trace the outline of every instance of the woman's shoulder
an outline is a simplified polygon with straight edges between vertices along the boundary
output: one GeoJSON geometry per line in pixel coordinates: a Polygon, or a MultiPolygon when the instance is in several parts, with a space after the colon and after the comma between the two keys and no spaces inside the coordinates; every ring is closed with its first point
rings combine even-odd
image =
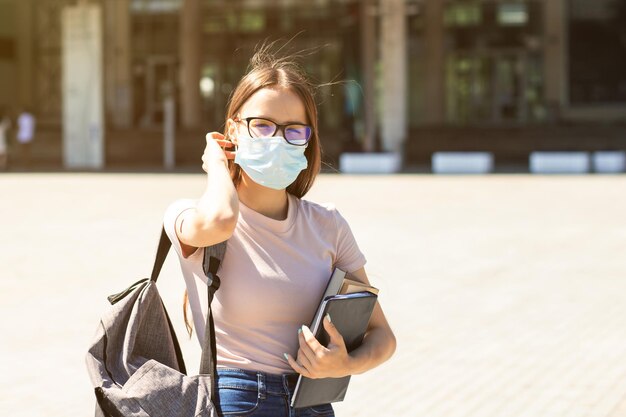
{"type": "Polygon", "coordinates": [[[343,219],[335,204],[331,202],[315,202],[303,199],[298,199],[299,211],[305,218],[318,222],[331,222],[335,223],[343,219]]]}
{"type": "Polygon", "coordinates": [[[296,198],[302,210],[321,215],[333,215],[337,210],[336,205],[331,202],[313,202],[313,201],[301,198],[299,199],[296,198]]]}
{"type": "Polygon", "coordinates": [[[170,226],[173,230],[176,219],[183,211],[196,207],[197,199],[184,198],[180,198],[171,202],[167,207],[164,213],[163,220],[166,229],[170,226]]]}
{"type": "Polygon", "coordinates": [[[166,215],[177,215],[184,210],[190,208],[195,207],[199,199],[185,198],[180,198],[170,202],[165,211],[166,215]]]}

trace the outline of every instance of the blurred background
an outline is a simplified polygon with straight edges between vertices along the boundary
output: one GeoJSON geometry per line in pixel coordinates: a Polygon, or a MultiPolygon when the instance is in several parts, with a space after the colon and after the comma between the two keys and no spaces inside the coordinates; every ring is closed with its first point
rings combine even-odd
{"type": "MultiPolygon", "coordinates": [[[[200,161],[207,131],[223,130],[226,103],[258,43],[275,40],[289,52],[304,51],[301,62],[316,84],[325,172],[399,172],[403,175],[321,175],[309,195],[313,201],[333,202],[348,220],[368,261],[367,269],[398,337],[398,350],[389,363],[352,380],[349,401],[336,405],[340,416],[398,415],[446,417],[536,416],[541,417],[626,417],[626,256],[626,200],[624,188],[626,165],[626,0],[0,0],[0,174],[0,194],[5,199],[0,206],[0,333],[0,414],[14,417],[83,415],[95,405],[83,358],[99,319],[108,306],[105,298],[148,274],[165,208],[177,198],[199,196],[205,184],[200,161]],[[476,176],[447,176],[428,173],[488,173],[476,176]],[[582,176],[543,176],[534,173],[576,173],[582,176]]],[[[181,305],[184,288],[177,259],[170,254],[159,283],[190,363],[198,363],[199,345],[184,335],[181,305]]]]}
{"type": "MultiPolygon", "coordinates": [[[[590,173],[608,160],[614,172],[623,172],[626,137],[626,0],[123,0],[0,0],[0,109],[13,122],[7,132],[8,170],[65,169],[199,169],[206,131],[223,130],[225,107],[230,93],[246,69],[255,46],[265,40],[290,41],[286,51],[314,50],[301,61],[316,83],[337,82],[318,88],[320,130],[327,171],[341,169],[341,154],[388,152],[400,157],[390,171],[426,172],[445,171],[447,153],[465,152],[449,168],[469,171],[478,164],[483,172],[532,172],[531,154],[544,151],[565,153],[565,162],[556,162],[566,172],[572,155],[584,158],[577,170],[590,173]],[[26,109],[35,117],[36,127],[30,150],[23,152],[17,139],[19,113],[26,109]]],[[[364,159],[365,168],[376,169],[384,160],[364,159]]]]}

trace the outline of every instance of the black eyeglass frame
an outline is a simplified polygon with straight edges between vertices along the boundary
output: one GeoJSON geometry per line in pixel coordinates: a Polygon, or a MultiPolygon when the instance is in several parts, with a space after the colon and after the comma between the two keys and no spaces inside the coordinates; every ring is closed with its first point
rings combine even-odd
{"type": "Polygon", "coordinates": [[[239,122],[245,121],[249,135],[256,138],[252,133],[250,129],[250,121],[256,119],[265,121],[273,123],[276,127],[274,131],[271,136],[274,137],[280,128],[282,130],[284,134],[283,139],[288,143],[295,146],[307,146],[310,140],[313,135],[313,127],[309,125],[298,123],[291,122],[286,124],[279,124],[274,121],[273,120],[261,117],[248,117],[244,118],[235,118],[234,121],[239,122]],[[303,126],[308,128],[310,133],[306,139],[306,142],[302,144],[298,144],[290,142],[286,137],[286,128],[290,126],[303,126]]]}

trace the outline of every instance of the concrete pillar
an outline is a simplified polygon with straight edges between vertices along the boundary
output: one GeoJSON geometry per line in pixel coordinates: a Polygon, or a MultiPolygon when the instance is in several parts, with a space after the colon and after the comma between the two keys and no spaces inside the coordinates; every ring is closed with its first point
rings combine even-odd
{"type": "Polygon", "coordinates": [[[567,82],[568,78],[567,65],[567,46],[568,42],[567,37],[567,9],[566,0],[551,0],[543,2],[544,6],[544,68],[545,100],[553,116],[557,116],[561,109],[567,105],[567,82]]]}
{"type": "Polygon", "coordinates": [[[33,25],[34,13],[33,4],[33,0],[20,0],[15,2],[17,18],[17,44],[16,51],[18,74],[18,103],[15,105],[34,108],[34,72],[33,63],[34,37],[35,31],[33,25]]]}
{"type": "Polygon", "coordinates": [[[105,49],[105,96],[106,112],[112,125],[119,128],[131,127],[133,118],[132,94],[131,49],[131,29],[130,0],[104,1],[105,49]]]}
{"type": "Polygon", "coordinates": [[[375,72],[375,67],[377,51],[376,36],[375,16],[377,8],[375,3],[370,0],[363,0],[360,5],[361,35],[361,62],[363,90],[364,129],[363,148],[365,152],[371,152],[375,150],[376,127],[376,121],[375,72]]]}
{"type": "Polygon", "coordinates": [[[183,127],[188,128],[196,127],[200,125],[201,117],[201,95],[199,85],[201,77],[202,52],[201,45],[202,32],[201,25],[201,4],[200,0],[184,0],[181,7],[180,26],[180,49],[181,107],[181,119],[183,127]]]}
{"type": "Polygon", "coordinates": [[[424,6],[424,11],[425,15],[424,22],[425,26],[424,31],[425,58],[424,67],[425,80],[424,81],[424,122],[427,124],[443,124],[445,121],[445,54],[444,2],[440,0],[426,0],[424,6]]]}
{"type": "Polygon", "coordinates": [[[406,30],[405,0],[380,0],[381,18],[381,55],[383,66],[381,93],[382,97],[381,108],[382,115],[381,126],[382,139],[384,151],[402,153],[407,134],[407,59],[406,30]]]}
{"type": "Polygon", "coordinates": [[[83,1],[74,6],[64,6],[61,15],[61,48],[63,128],[63,158],[65,167],[73,169],[101,169],[105,164],[104,81],[104,35],[102,5],[83,1]]]}

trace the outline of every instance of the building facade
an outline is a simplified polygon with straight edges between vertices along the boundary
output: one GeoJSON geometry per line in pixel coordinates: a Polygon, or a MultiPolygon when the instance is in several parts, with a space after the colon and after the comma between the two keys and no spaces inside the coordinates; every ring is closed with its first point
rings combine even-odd
{"type": "MultiPolygon", "coordinates": [[[[316,83],[323,145],[334,154],[346,150],[426,151],[437,148],[435,129],[478,129],[534,128],[562,123],[614,123],[626,119],[626,0],[160,0],[84,0],[101,6],[103,19],[105,120],[110,132],[159,128],[163,122],[163,98],[174,95],[179,130],[221,130],[229,94],[245,71],[254,48],[264,40],[290,40],[286,49],[301,52],[305,69],[316,83]],[[432,147],[417,146],[430,141],[432,147]]],[[[74,0],[0,0],[0,105],[15,108],[27,105],[35,111],[42,128],[57,129],[62,122],[61,55],[61,10],[78,2],[74,0]]],[[[489,151],[490,143],[479,145],[489,151]]]]}

